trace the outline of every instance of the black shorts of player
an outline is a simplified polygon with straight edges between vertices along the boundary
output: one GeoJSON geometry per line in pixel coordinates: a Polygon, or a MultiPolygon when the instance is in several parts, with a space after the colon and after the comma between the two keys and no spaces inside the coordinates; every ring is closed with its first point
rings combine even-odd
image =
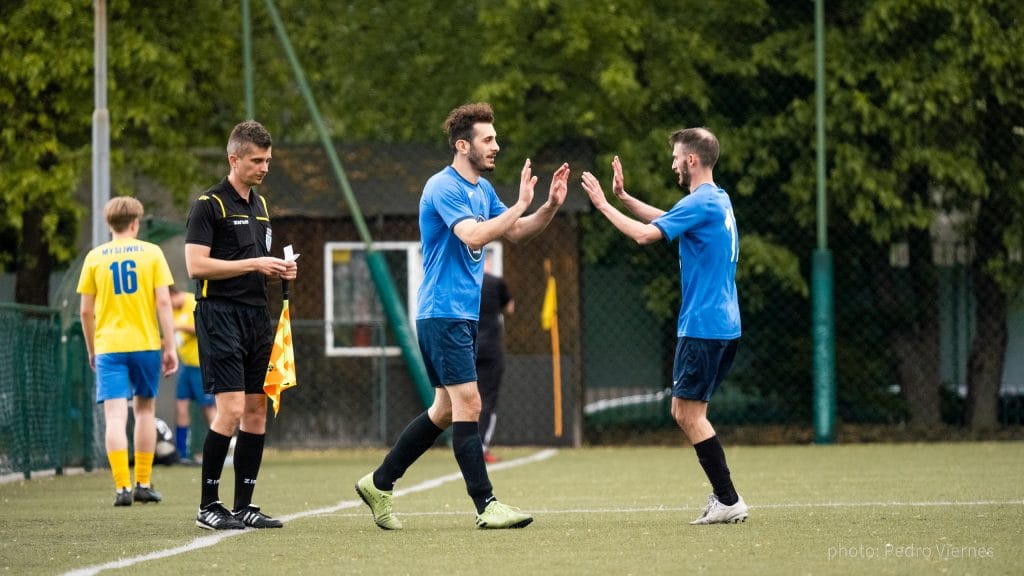
{"type": "Polygon", "coordinates": [[[446,318],[430,318],[416,320],[418,342],[432,386],[437,387],[475,382],[477,378],[475,362],[478,322],[474,320],[446,318]]]}
{"type": "Polygon", "coordinates": [[[725,379],[733,363],[738,346],[738,339],[728,340],[720,340],[680,337],[677,344],[673,370],[673,379],[672,396],[680,399],[709,401],[715,391],[725,379]]]}
{"type": "Polygon", "coordinates": [[[243,391],[247,394],[264,394],[263,386],[273,345],[274,329],[267,307],[242,305],[215,300],[200,299],[196,304],[195,323],[200,355],[200,364],[205,392],[215,394],[223,392],[243,391]]]}

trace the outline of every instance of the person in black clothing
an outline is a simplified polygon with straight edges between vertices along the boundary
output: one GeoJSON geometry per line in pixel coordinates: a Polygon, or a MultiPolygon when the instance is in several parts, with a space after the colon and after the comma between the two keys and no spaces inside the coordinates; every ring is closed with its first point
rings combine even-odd
{"type": "Polygon", "coordinates": [[[487,463],[498,462],[498,457],[489,450],[497,418],[495,411],[506,364],[505,359],[503,318],[514,314],[515,303],[503,279],[493,274],[491,268],[491,259],[486,259],[481,295],[480,313],[477,342],[478,346],[476,364],[481,404],[479,427],[484,450],[484,458],[487,463]]]}
{"type": "Polygon", "coordinates": [[[263,386],[274,340],[274,325],[269,313],[266,289],[267,278],[291,280],[297,277],[297,263],[270,256],[272,232],[266,200],[254,189],[267,175],[272,154],[272,137],[260,123],[250,120],[236,125],[230,136],[227,147],[230,174],[195,201],[188,214],[185,253],[188,275],[196,281],[196,330],[205,392],[215,394],[216,412],[203,448],[201,502],[195,525],[210,530],[281,527],[283,523],[264,514],[251,502],[264,448],[267,406],[263,386]],[[219,499],[219,482],[233,433],[238,430],[234,455],[235,487],[233,512],[228,512],[219,499]]]}

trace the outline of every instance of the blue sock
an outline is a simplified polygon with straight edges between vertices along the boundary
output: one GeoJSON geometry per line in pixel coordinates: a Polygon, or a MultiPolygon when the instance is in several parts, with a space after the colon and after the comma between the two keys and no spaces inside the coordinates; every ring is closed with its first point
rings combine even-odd
{"type": "Polygon", "coordinates": [[[189,426],[176,426],[175,441],[177,451],[180,458],[189,458],[188,440],[189,426]]]}

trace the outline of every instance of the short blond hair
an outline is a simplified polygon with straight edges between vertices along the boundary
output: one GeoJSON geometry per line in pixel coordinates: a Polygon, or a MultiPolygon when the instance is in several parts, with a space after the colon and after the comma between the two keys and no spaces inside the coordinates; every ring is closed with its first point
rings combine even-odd
{"type": "Polygon", "coordinates": [[[110,199],[107,203],[104,210],[104,216],[108,225],[114,232],[119,233],[123,232],[128,229],[133,222],[140,219],[144,213],[144,209],[142,203],[134,197],[126,196],[121,196],[110,199]]]}

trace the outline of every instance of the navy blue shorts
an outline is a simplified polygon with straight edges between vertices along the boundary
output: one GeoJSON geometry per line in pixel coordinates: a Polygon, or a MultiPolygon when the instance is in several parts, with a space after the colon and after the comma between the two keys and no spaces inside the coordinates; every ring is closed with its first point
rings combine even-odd
{"type": "Polygon", "coordinates": [[[437,387],[475,382],[477,378],[475,362],[478,322],[474,320],[443,318],[430,318],[416,320],[417,333],[419,345],[432,386],[437,387]]]}
{"type": "Polygon", "coordinates": [[[200,355],[200,364],[205,392],[210,394],[243,390],[246,394],[264,394],[263,386],[273,345],[275,328],[266,307],[247,306],[202,299],[197,302],[195,323],[200,355]]]}
{"type": "Polygon", "coordinates": [[[677,344],[673,369],[673,379],[672,396],[680,399],[709,401],[714,392],[723,382],[732,366],[738,346],[738,339],[728,340],[715,340],[681,337],[677,344]]]}

